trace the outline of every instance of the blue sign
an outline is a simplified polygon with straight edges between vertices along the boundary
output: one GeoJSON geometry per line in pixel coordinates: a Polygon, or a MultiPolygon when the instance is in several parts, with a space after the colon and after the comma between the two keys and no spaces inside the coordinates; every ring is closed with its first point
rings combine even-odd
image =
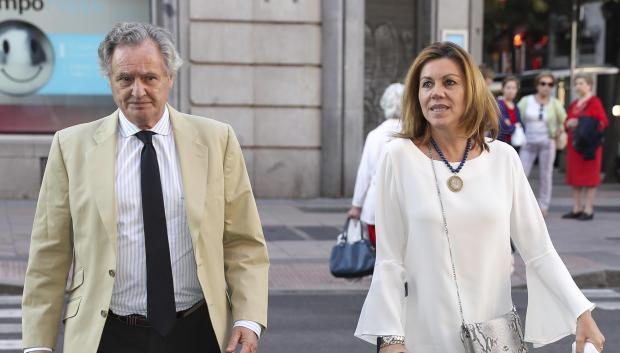
{"type": "Polygon", "coordinates": [[[41,88],[38,94],[43,95],[110,95],[111,91],[107,79],[102,76],[98,63],[97,52],[98,46],[104,38],[105,34],[59,34],[47,33],[54,51],[55,59],[55,66],[51,77],[47,84],[41,88]]]}

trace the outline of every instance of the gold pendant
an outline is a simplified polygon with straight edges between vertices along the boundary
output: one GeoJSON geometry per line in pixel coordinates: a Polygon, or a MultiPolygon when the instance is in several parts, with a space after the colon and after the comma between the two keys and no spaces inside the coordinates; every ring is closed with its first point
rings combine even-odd
{"type": "Polygon", "coordinates": [[[453,192],[459,192],[463,187],[463,180],[457,175],[453,175],[448,179],[447,184],[448,188],[453,192]]]}

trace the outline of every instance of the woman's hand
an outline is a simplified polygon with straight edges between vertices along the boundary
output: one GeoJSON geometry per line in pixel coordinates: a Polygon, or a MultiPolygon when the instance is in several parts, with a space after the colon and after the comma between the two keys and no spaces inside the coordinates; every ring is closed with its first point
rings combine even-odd
{"type": "Polygon", "coordinates": [[[572,129],[576,128],[578,125],[578,119],[569,119],[566,123],[567,128],[572,129]]]}
{"type": "Polygon", "coordinates": [[[592,317],[590,310],[587,310],[579,316],[577,320],[576,335],[576,353],[584,353],[584,346],[587,341],[592,342],[599,352],[602,352],[604,347],[605,339],[592,317]]]}
{"type": "Polygon", "coordinates": [[[362,208],[354,206],[348,211],[348,217],[352,218],[353,219],[360,219],[361,213],[362,208]]]}
{"type": "Polygon", "coordinates": [[[394,345],[389,345],[384,347],[379,350],[379,353],[409,353],[409,352],[404,345],[400,344],[392,344],[394,345]]]}

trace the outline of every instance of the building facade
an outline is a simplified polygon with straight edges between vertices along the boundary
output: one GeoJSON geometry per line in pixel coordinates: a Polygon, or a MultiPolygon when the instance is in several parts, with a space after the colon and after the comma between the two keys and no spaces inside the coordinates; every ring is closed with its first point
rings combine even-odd
{"type": "MultiPolygon", "coordinates": [[[[109,14],[104,23],[109,29],[115,21],[146,20],[168,28],[174,35],[184,61],[169,101],[181,111],[212,118],[231,124],[239,137],[256,197],[284,198],[337,197],[351,195],[365,134],[382,120],[376,104],[385,87],[395,81],[401,81],[417,52],[432,41],[446,39],[459,42],[479,60],[482,56],[483,0],[294,0],[144,0],[142,6],[133,6],[131,15],[109,14]]],[[[113,110],[110,96],[97,91],[83,96],[72,92],[53,95],[40,91],[32,96],[0,96],[0,198],[36,198],[53,131],[71,124],[95,119],[113,110]],[[24,114],[31,116],[25,128],[14,128],[22,122],[14,117],[24,114]],[[51,104],[62,108],[46,108],[51,104]]],[[[114,12],[105,1],[47,0],[48,9],[63,3],[70,7],[98,4],[98,11],[114,12]]],[[[19,9],[0,8],[0,22],[21,17],[19,9]]],[[[93,36],[106,34],[102,27],[93,36]]]]}

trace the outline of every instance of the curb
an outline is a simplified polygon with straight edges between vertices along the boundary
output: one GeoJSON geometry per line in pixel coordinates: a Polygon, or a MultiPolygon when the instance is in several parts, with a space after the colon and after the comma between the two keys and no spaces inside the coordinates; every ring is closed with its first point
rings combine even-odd
{"type": "MultiPolygon", "coordinates": [[[[607,288],[615,288],[620,287],[620,270],[601,270],[603,271],[598,271],[573,275],[572,276],[575,282],[579,288],[600,288],[598,289],[607,288]]],[[[521,284],[511,287],[514,289],[527,289],[527,284],[521,284]]]]}
{"type": "MultiPolygon", "coordinates": [[[[620,287],[620,270],[604,270],[594,272],[578,274],[572,276],[578,287],[582,289],[587,288],[616,288],[620,287]]],[[[318,288],[298,289],[275,288],[269,290],[269,295],[323,295],[346,294],[355,294],[367,292],[367,289],[351,288],[352,289],[338,288],[318,288]]],[[[0,283],[0,295],[21,295],[23,292],[23,285],[5,284],[0,283]]],[[[512,289],[527,289],[527,284],[512,285],[512,289]]]]}

